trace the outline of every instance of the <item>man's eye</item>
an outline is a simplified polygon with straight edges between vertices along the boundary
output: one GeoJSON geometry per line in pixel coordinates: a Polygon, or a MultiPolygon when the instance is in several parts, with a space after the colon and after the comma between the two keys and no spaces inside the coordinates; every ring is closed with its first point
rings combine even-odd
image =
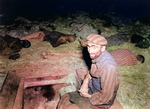
{"type": "Polygon", "coordinates": [[[95,45],[93,48],[94,49],[96,49],[95,45]]]}
{"type": "Polygon", "coordinates": [[[95,46],[90,46],[94,49],[97,47],[95,46]]]}

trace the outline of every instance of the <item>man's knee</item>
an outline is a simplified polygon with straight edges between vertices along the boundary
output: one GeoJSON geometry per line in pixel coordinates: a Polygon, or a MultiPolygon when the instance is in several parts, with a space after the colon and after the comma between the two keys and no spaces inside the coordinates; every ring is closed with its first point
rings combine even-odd
{"type": "Polygon", "coordinates": [[[115,99],[113,105],[108,109],[123,109],[123,108],[120,103],[119,103],[117,99],[115,99]]]}
{"type": "Polygon", "coordinates": [[[61,99],[58,105],[57,109],[80,109],[76,106],[78,105],[72,104],[69,100],[70,98],[68,94],[64,94],[61,99]]]}
{"type": "Polygon", "coordinates": [[[64,94],[59,102],[57,109],[64,109],[64,107],[66,107],[69,103],[69,95],[68,94],[64,94]]]}

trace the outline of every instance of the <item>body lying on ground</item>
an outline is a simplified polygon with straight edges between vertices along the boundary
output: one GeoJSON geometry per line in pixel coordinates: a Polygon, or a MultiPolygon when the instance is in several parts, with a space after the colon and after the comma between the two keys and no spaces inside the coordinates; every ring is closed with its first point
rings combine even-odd
{"type": "Polygon", "coordinates": [[[65,44],[67,42],[73,42],[76,38],[76,36],[74,35],[70,35],[55,31],[51,31],[43,30],[45,31],[41,31],[31,34],[32,35],[28,35],[19,39],[23,40],[27,40],[40,41],[45,41],[50,42],[50,43],[53,47],[57,47],[62,44],[65,44]]]}
{"type": "Polygon", "coordinates": [[[15,38],[8,35],[4,36],[6,37],[0,36],[0,55],[9,57],[9,59],[15,60],[19,58],[20,56],[20,54],[18,52],[23,48],[27,48],[31,46],[31,43],[27,40],[20,40],[19,38],[15,38]]]}

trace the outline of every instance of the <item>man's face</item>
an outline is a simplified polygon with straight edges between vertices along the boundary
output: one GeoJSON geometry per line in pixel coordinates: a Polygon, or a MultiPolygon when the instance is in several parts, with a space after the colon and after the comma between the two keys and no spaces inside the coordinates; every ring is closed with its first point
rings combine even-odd
{"type": "Polygon", "coordinates": [[[69,26],[73,27],[75,24],[76,23],[73,23],[69,26]]]}
{"type": "Polygon", "coordinates": [[[88,51],[90,55],[91,60],[92,59],[97,59],[95,58],[99,57],[99,55],[103,52],[102,47],[103,47],[105,46],[98,45],[91,42],[88,42],[87,49],[88,47],[88,51]]]}

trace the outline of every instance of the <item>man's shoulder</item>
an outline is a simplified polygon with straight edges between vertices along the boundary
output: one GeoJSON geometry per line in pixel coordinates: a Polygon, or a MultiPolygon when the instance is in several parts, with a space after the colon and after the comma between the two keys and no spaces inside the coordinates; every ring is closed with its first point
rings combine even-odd
{"type": "Polygon", "coordinates": [[[109,67],[114,68],[112,67],[116,68],[117,68],[117,65],[114,59],[110,56],[110,57],[103,58],[99,63],[99,64],[100,67],[111,68],[109,67]]]}

